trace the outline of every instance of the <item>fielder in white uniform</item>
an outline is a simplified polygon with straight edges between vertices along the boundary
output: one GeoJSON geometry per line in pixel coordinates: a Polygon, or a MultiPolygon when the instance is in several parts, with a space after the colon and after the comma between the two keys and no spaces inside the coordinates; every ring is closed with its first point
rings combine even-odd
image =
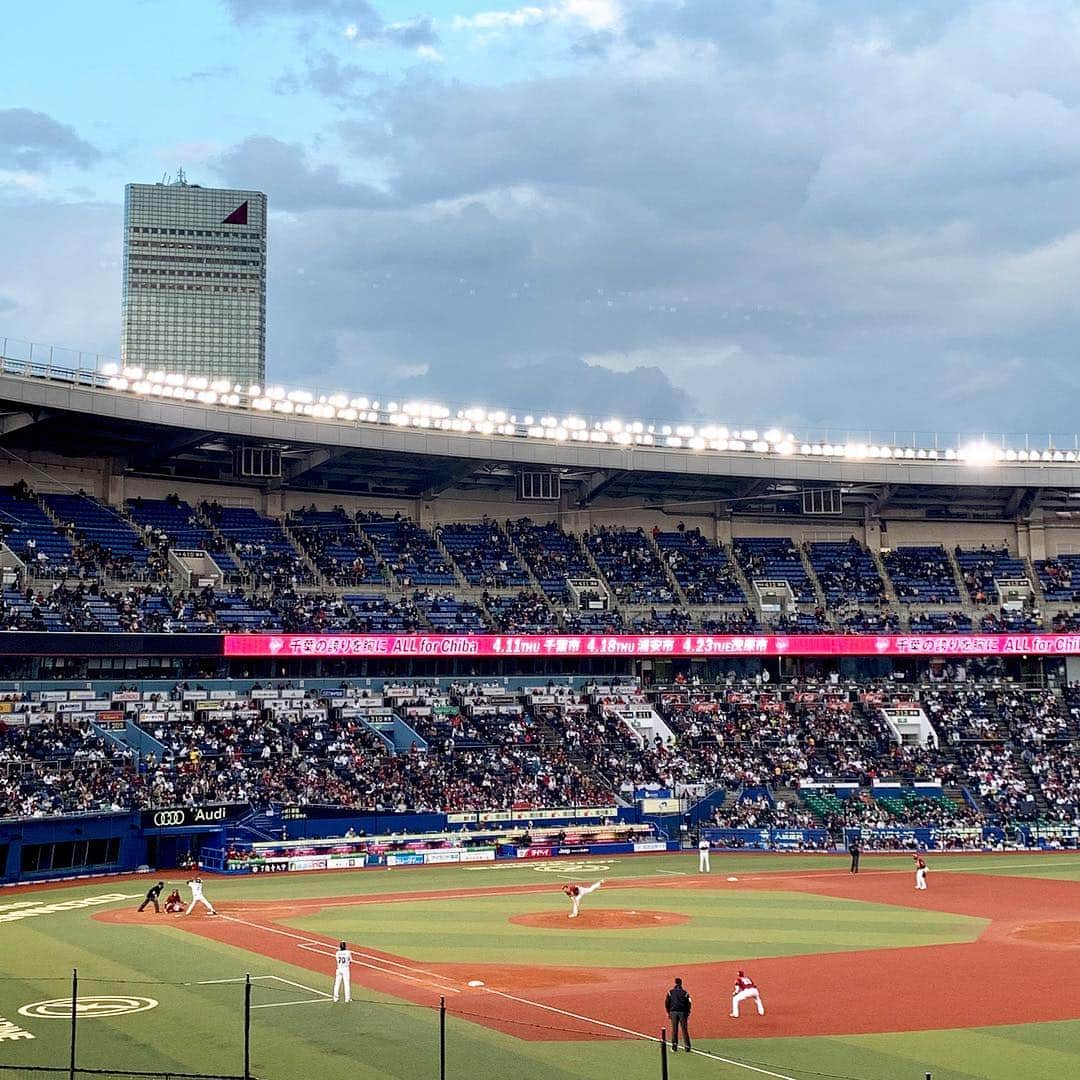
{"type": "Polygon", "coordinates": [[[567,884],[563,889],[564,893],[570,897],[572,905],[572,910],[568,918],[574,918],[578,917],[580,901],[582,897],[591,893],[599,889],[604,882],[604,878],[588,886],[581,886],[573,884],[567,884]]]}
{"type": "Polygon", "coordinates": [[[764,1015],[765,1011],[759,991],[754,982],[744,971],[739,969],[732,993],[731,1018],[739,1018],[739,1006],[742,1001],[752,1000],[756,1003],[758,1015],[764,1015]]]}
{"type": "Polygon", "coordinates": [[[347,945],[343,940],[335,954],[336,970],[333,992],[333,1001],[338,1003],[339,993],[343,988],[344,994],[344,1001],[348,1004],[351,1000],[351,987],[350,983],[352,955],[347,945]]]}
{"type": "Polygon", "coordinates": [[[916,881],[915,888],[920,891],[927,889],[926,876],[927,867],[924,858],[919,854],[914,854],[913,858],[915,866],[915,877],[916,881]]]}
{"type": "Polygon", "coordinates": [[[706,873],[710,872],[710,841],[703,837],[699,841],[698,845],[699,853],[699,872],[706,873]]]}
{"type": "Polygon", "coordinates": [[[185,913],[186,915],[190,915],[197,904],[201,904],[208,910],[209,914],[214,915],[218,914],[211,904],[203,894],[203,884],[200,876],[187,882],[188,887],[192,890],[192,899],[185,913]]]}

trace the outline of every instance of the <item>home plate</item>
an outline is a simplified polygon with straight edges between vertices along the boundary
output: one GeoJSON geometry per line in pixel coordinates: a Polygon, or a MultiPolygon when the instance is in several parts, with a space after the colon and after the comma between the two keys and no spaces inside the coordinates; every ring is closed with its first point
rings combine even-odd
{"type": "Polygon", "coordinates": [[[733,876],[728,876],[727,881],[731,882],[735,882],[739,880],[737,877],[733,876]]]}
{"type": "Polygon", "coordinates": [[[466,984],[472,988],[477,988],[484,987],[485,983],[479,980],[471,980],[466,984]]]}

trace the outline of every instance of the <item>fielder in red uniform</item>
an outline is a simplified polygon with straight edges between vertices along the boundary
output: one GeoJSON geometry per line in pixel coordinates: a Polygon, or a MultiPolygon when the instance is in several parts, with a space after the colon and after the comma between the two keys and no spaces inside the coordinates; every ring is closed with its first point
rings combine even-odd
{"type": "Polygon", "coordinates": [[[914,854],[913,858],[915,865],[915,888],[918,890],[927,890],[926,877],[926,872],[927,868],[925,860],[921,854],[914,854]]]}
{"type": "Polygon", "coordinates": [[[739,1004],[746,1000],[753,1000],[756,1004],[758,1015],[764,1015],[765,1011],[760,993],[753,980],[743,970],[739,970],[735,982],[732,994],[731,1018],[739,1018],[739,1004]]]}

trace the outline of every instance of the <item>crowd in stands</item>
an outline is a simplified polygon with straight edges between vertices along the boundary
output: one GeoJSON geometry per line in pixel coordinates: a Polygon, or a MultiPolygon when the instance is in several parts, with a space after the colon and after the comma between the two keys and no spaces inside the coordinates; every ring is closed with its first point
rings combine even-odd
{"type": "Polygon", "coordinates": [[[900,687],[874,680],[798,680],[780,686],[732,676],[720,684],[685,682],[646,691],[634,684],[573,686],[548,684],[510,691],[503,686],[402,684],[377,691],[352,688],[288,690],[230,692],[214,698],[184,685],[125,707],[150,743],[133,745],[98,728],[87,715],[61,713],[37,694],[8,692],[0,729],[0,817],[208,802],[334,802],[363,809],[447,809],[604,803],[648,784],[675,791],[725,789],[745,796],[724,801],[712,823],[750,827],[946,825],[1043,821],[1080,824],[1080,689],[1026,690],[1003,680],[998,672],[955,666],[948,681],[900,687]],[[919,706],[929,721],[931,734],[918,744],[901,744],[881,708],[890,701],[919,706]],[[396,718],[407,737],[394,740],[365,721],[373,708],[396,718]],[[902,796],[874,794],[873,783],[886,780],[908,785],[902,796]],[[660,727],[631,727],[626,715],[654,715],[660,727]],[[850,799],[827,794],[838,783],[859,785],[850,799]],[[937,794],[912,793],[911,783],[936,784],[937,794]]]}

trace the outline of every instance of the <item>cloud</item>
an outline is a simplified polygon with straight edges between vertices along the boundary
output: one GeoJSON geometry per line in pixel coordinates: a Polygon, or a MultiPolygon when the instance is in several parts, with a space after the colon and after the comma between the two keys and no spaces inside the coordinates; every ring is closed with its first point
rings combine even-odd
{"type": "Polygon", "coordinates": [[[429,16],[384,25],[378,35],[378,39],[405,49],[418,49],[424,47],[432,47],[438,44],[439,38],[435,30],[433,21],[429,16]]]}
{"type": "Polygon", "coordinates": [[[211,82],[232,77],[236,74],[238,69],[232,64],[220,64],[191,72],[176,79],[178,83],[189,85],[211,82]]]}
{"type": "MultiPolygon", "coordinates": [[[[121,221],[117,206],[87,203],[26,202],[13,206],[0,205],[0,232],[4,237],[6,257],[0,261],[0,308],[4,321],[4,336],[51,344],[75,344],[81,349],[110,356],[118,355],[120,317],[121,221]]],[[[68,354],[58,351],[56,363],[63,364],[68,354]]]]}
{"type": "Polygon", "coordinates": [[[6,168],[14,172],[37,171],[58,165],[73,165],[85,169],[102,159],[102,152],[78,136],[73,127],[59,122],[46,114],[24,108],[0,109],[0,152],[6,168]]]}
{"type": "Polygon", "coordinates": [[[306,19],[340,19],[359,26],[380,22],[378,16],[372,5],[365,0],[224,0],[226,6],[234,20],[239,23],[255,23],[283,17],[306,19]]]}
{"type": "MultiPolygon", "coordinates": [[[[264,119],[213,161],[222,182],[267,189],[272,207],[268,338],[274,376],[286,382],[318,382],[380,394],[437,394],[448,401],[671,418],[694,415],[740,426],[779,425],[866,436],[866,431],[1047,430],[1074,427],[1080,321],[1070,286],[1080,273],[1080,232],[1074,218],[1080,171],[1080,21],[1074,4],[1049,0],[870,5],[854,0],[799,0],[787,3],[645,0],[586,5],[534,0],[487,4],[438,42],[444,65],[415,63],[445,23],[386,23],[370,4],[233,2],[237,19],[278,18],[322,31],[299,50],[285,90],[312,92],[310,146],[264,119]],[[392,42],[408,54],[395,77],[379,56],[375,78],[358,65],[355,49],[392,42]],[[468,78],[477,38],[487,42],[482,78],[468,78]]],[[[72,311],[81,302],[91,336],[119,305],[56,261],[44,267],[63,292],[55,334],[81,340],[72,311]]],[[[35,265],[25,283],[9,267],[0,291],[19,305],[12,321],[47,327],[44,284],[35,265]]],[[[5,156],[3,198],[27,204],[47,193],[39,169],[5,156]]],[[[21,228],[15,262],[33,263],[35,247],[21,228]]],[[[93,211],[63,225],[100,229],[93,211]]],[[[71,264],[92,277],[84,251],[71,264]]],[[[41,244],[54,239],[42,211],[41,244]]]]}
{"type": "Polygon", "coordinates": [[[307,54],[302,72],[290,72],[276,80],[274,87],[275,92],[281,94],[295,94],[304,89],[309,89],[326,98],[340,102],[352,101],[359,97],[361,89],[372,81],[371,72],[355,64],[344,62],[327,49],[307,54]]]}
{"type": "Polygon", "coordinates": [[[216,157],[209,164],[228,186],[269,190],[271,209],[301,211],[324,207],[348,207],[385,205],[387,198],[367,185],[345,180],[336,165],[311,165],[303,148],[268,136],[252,136],[216,157]]]}
{"type": "Polygon", "coordinates": [[[510,10],[490,10],[466,16],[455,16],[451,25],[456,31],[469,30],[489,32],[517,29],[556,23],[578,23],[593,31],[611,30],[620,24],[622,17],[622,6],[619,0],[558,0],[549,4],[529,4],[510,10]]]}

